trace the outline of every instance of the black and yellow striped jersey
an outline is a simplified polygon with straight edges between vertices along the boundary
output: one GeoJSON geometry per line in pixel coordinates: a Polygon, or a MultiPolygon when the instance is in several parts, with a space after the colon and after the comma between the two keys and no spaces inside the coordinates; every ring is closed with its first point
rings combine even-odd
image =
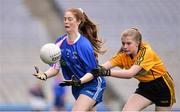
{"type": "Polygon", "coordinates": [[[143,42],[143,44],[141,45],[137,54],[133,59],[128,55],[123,52],[121,52],[114,56],[110,61],[113,66],[117,66],[123,69],[128,69],[133,65],[138,65],[142,67],[143,69],[134,77],[137,79],[142,82],[148,82],[153,80],[157,78],[162,76],[167,73],[167,71],[162,61],[158,55],[156,53],[151,47],[148,43],[143,42]]]}

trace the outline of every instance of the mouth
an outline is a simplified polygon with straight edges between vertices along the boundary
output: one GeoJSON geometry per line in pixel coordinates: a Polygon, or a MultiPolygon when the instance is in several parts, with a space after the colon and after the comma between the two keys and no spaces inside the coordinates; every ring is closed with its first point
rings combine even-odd
{"type": "Polygon", "coordinates": [[[129,54],[131,52],[128,50],[122,50],[127,54],[129,54]]]}
{"type": "Polygon", "coordinates": [[[71,28],[69,26],[65,26],[65,28],[71,28]]]}
{"type": "Polygon", "coordinates": [[[123,49],[124,52],[129,52],[129,50],[123,49]]]}

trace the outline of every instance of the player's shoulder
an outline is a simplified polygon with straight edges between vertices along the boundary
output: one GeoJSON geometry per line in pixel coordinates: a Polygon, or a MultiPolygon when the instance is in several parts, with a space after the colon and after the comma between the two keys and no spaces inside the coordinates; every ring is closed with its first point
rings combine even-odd
{"type": "Polygon", "coordinates": [[[76,45],[78,48],[84,51],[91,50],[93,50],[93,47],[91,43],[85,36],[81,35],[79,40],[76,45]]]}
{"type": "Polygon", "coordinates": [[[66,34],[64,34],[60,36],[56,39],[55,43],[57,43],[63,39],[68,35],[66,34]]]}
{"type": "Polygon", "coordinates": [[[154,51],[150,45],[149,43],[145,42],[143,42],[140,48],[139,53],[140,54],[143,56],[145,56],[145,55],[149,57],[153,57],[155,52],[154,51]]]}
{"type": "Polygon", "coordinates": [[[147,51],[151,50],[152,50],[152,49],[149,43],[147,42],[143,42],[141,46],[140,47],[140,51],[142,51],[149,50],[147,51]]]}
{"type": "Polygon", "coordinates": [[[86,36],[85,36],[81,34],[80,37],[81,41],[88,42],[89,42],[89,41],[86,36]]]}
{"type": "Polygon", "coordinates": [[[79,43],[81,44],[79,45],[87,46],[91,45],[90,41],[83,35],[81,34],[79,43]]]}
{"type": "Polygon", "coordinates": [[[119,52],[113,55],[113,58],[124,58],[128,56],[122,51],[119,52]]]}

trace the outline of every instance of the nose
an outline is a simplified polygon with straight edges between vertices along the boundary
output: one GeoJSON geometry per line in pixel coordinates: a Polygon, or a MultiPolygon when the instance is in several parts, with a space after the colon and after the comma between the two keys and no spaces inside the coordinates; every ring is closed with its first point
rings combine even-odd
{"type": "Polygon", "coordinates": [[[68,21],[68,19],[65,18],[64,21],[65,25],[68,21]]]}
{"type": "Polygon", "coordinates": [[[64,23],[67,24],[67,20],[64,20],[64,23]]]}
{"type": "Polygon", "coordinates": [[[123,47],[125,49],[129,46],[126,44],[124,44],[123,47]]]}

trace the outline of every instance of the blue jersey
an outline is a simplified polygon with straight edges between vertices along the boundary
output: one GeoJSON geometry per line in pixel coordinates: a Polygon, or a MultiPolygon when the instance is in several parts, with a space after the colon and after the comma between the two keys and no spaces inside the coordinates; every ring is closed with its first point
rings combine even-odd
{"type": "MultiPolygon", "coordinates": [[[[67,38],[67,34],[64,35],[57,39],[56,44],[59,45],[59,46],[61,50],[61,58],[59,62],[53,65],[53,67],[57,69],[61,68],[62,70],[63,75],[66,80],[70,80],[73,74],[77,79],[79,79],[89,72],[94,68],[96,68],[98,63],[97,62],[93,49],[93,47],[87,38],[82,35],[79,35],[76,40],[72,43],[69,43],[67,38]]],[[[96,78],[95,78],[89,82],[85,83],[82,87],[72,87],[72,92],[74,96],[76,99],[78,98],[80,94],[82,94],[86,95],[95,100],[96,100],[96,104],[102,101],[102,98],[104,90],[106,86],[106,82],[104,78],[102,77],[98,77],[96,78]]]]}
{"type": "Polygon", "coordinates": [[[63,35],[63,36],[57,39],[56,43],[60,42],[63,38],[64,39],[60,46],[61,52],[61,57],[60,62],[62,70],[63,75],[66,80],[70,80],[72,76],[73,75],[74,75],[79,79],[83,76],[88,72],[90,72],[93,68],[97,67],[97,61],[93,51],[93,48],[91,44],[88,39],[81,35],[80,36],[76,42],[72,44],[69,44],[66,37],[68,35],[63,35]]]}

